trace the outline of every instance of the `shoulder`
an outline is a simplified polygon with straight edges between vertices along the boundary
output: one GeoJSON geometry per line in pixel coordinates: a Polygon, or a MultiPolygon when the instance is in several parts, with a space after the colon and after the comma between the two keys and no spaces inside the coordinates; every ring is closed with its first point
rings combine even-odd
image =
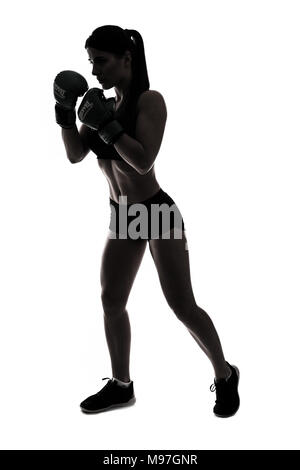
{"type": "Polygon", "coordinates": [[[137,108],[138,112],[145,110],[145,109],[150,110],[152,109],[158,111],[166,113],[167,112],[166,107],[165,101],[163,95],[159,92],[155,90],[147,90],[143,92],[142,92],[139,97],[137,103],[137,108]]]}

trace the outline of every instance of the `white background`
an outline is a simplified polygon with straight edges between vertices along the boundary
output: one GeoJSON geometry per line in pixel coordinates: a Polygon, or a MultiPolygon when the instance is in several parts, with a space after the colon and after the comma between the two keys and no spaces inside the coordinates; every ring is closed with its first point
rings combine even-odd
{"type": "MultiPolygon", "coordinates": [[[[299,449],[299,279],[299,122],[300,118],[299,1],[216,1],[85,1],[41,2],[28,0],[6,3],[1,16],[1,170],[0,174],[1,220],[1,448],[6,449],[299,449]],[[137,399],[135,406],[95,415],[83,415],[78,404],[106,384],[101,378],[112,375],[104,331],[99,279],[100,261],[109,223],[108,186],[92,152],[76,166],[69,163],[54,115],[53,79],[60,70],[72,69],[86,76],[90,87],[99,85],[86,58],[85,41],[94,29],[106,23],[140,31],[143,37],[151,89],[161,91],[167,104],[168,118],[163,142],[156,163],[157,182],[174,198],[183,215],[187,230],[193,287],[197,303],[209,313],[219,333],[226,359],[239,367],[241,408],[233,418],[219,419],[212,414],[215,396],[209,389],[214,377],[212,365],[166,303],[148,247],[128,302],[132,333],[130,370],[137,399]]],[[[112,88],[105,96],[114,96],[112,88]]]]}

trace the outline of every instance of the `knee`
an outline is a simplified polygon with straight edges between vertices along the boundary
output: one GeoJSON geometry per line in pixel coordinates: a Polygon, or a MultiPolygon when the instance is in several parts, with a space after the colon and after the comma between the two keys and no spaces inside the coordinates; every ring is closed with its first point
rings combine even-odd
{"type": "Polygon", "coordinates": [[[177,299],[175,300],[167,302],[177,317],[180,321],[185,322],[190,318],[196,307],[196,303],[195,302],[190,300],[191,299],[177,299]]]}
{"type": "Polygon", "coordinates": [[[104,315],[109,318],[114,318],[124,313],[125,312],[126,302],[125,302],[120,299],[118,299],[114,293],[103,290],[101,294],[101,299],[104,312],[104,315]]]}

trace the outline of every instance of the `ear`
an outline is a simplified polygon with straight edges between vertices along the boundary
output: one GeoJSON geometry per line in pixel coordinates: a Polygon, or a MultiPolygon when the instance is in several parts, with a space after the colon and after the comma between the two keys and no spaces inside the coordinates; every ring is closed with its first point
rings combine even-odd
{"type": "Polygon", "coordinates": [[[130,51],[128,50],[126,50],[124,54],[125,56],[125,63],[131,63],[132,61],[132,56],[130,51]]]}

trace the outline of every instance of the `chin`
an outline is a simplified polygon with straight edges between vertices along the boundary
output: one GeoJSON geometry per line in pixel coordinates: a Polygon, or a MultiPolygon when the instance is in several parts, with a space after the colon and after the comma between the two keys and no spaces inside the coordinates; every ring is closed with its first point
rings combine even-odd
{"type": "Polygon", "coordinates": [[[109,90],[109,89],[113,88],[113,85],[108,84],[105,82],[101,84],[102,88],[102,89],[109,90]]]}

